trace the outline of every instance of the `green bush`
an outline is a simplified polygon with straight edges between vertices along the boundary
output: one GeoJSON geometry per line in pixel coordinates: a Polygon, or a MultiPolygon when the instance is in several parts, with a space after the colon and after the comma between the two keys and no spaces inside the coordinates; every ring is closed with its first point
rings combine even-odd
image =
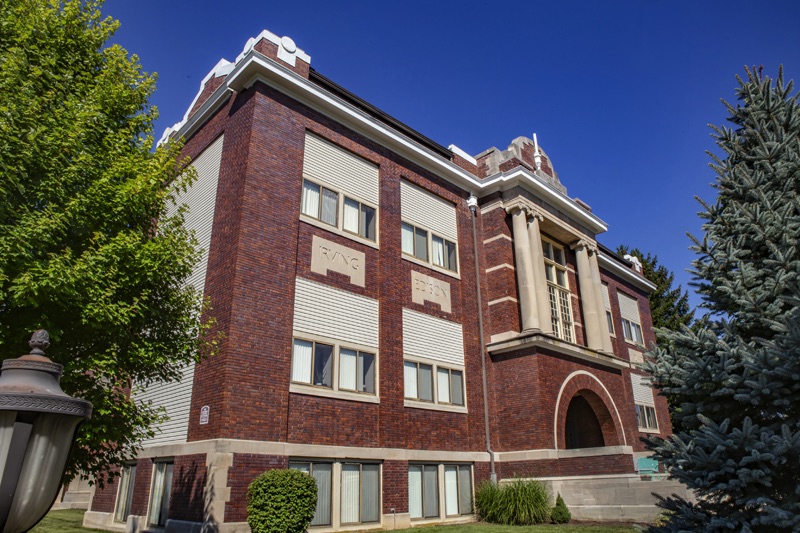
{"type": "Polygon", "coordinates": [[[487,482],[481,484],[476,491],[475,500],[476,510],[480,519],[486,522],[507,525],[528,525],[545,523],[550,520],[550,497],[547,489],[540,481],[516,479],[509,483],[497,485],[487,482]]]}
{"type": "Polygon", "coordinates": [[[251,482],[247,494],[247,521],[253,533],[304,533],[314,516],[317,500],[317,487],[313,477],[301,471],[277,469],[266,471],[251,482]]]}
{"type": "Polygon", "coordinates": [[[551,521],[555,524],[565,524],[570,522],[571,518],[571,514],[563,499],[559,493],[557,497],[555,505],[552,510],[550,515],[551,521]]]}

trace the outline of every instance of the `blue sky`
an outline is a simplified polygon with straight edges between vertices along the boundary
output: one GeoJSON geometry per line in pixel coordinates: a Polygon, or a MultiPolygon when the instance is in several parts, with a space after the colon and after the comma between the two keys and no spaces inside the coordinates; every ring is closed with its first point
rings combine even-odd
{"type": "Polygon", "coordinates": [[[309,0],[224,3],[201,0],[107,0],[103,12],[120,20],[121,26],[113,40],[137,55],[146,71],[159,73],[157,88],[152,101],[160,110],[155,136],[182,118],[205,76],[221,57],[233,61],[249,38],[266,29],[280,36],[290,36],[311,58],[312,68],[444,146],[455,144],[473,156],[492,146],[504,149],[515,137],[536,133],[570,195],[583,199],[610,227],[598,240],[611,248],[623,243],[657,254],[660,262],[675,272],[677,281],[685,287],[691,276],[685,272],[694,256],[686,232],[701,235],[696,196],[713,201],[713,177],[705,151],[715,149],[707,124],[723,124],[727,115],[720,99],[735,100],[736,74],[743,75],[743,65],[760,65],[772,76],[783,63],[786,78],[800,80],[800,1],[589,1],[511,2],[414,0],[341,2],[309,0]]]}

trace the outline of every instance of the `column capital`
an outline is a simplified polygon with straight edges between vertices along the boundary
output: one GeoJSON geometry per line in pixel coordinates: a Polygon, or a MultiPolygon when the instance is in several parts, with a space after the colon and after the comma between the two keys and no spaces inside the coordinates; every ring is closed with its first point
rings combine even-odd
{"type": "Polygon", "coordinates": [[[598,249],[597,245],[595,242],[588,239],[579,239],[571,244],[570,248],[575,251],[579,251],[583,249],[592,254],[597,253],[598,249]]]}
{"type": "Polygon", "coordinates": [[[535,219],[539,221],[540,223],[544,221],[544,214],[537,208],[530,208],[530,215],[531,219],[535,219]]]}
{"type": "Polygon", "coordinates": [[[504,202],[504,207],[507,213],[512,215],[518,212],[523,212],[527,216],[531,213],[531,209],[529,204],[525,202],[521,199],[517,198],[509,202],[504,202]]]}

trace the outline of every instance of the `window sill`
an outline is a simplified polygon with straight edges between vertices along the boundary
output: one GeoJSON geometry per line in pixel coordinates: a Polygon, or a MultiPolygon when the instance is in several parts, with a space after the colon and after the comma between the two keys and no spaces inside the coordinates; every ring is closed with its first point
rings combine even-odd
{"type": "Polygon", "coordinates": [[[424,261],[417,258],[401,252],[403,260],[405,260],[423,267],[433,270],[437,272],[456,279],[461,280],[460,275],[456,272],[437,266],[430,262],[424,261]]]}
{"type": "Polygon", "coordinates": [[[379,249],[379,245],[377,241],[373,241],[364,238],[357,235],[320,221],[301,213],[300,216],[300,221],[343,237],[353,241],[370,247],[375,249],[379,249]]]}
{"type": "Polygon", "coordinates": [[[376,395],[372,395],[364,393],[359,393],[347,391],[335,390],[296,383],[290,383],[289,392],[291,393],[315,396],[337,399],[342,400],[376,404],[380,403],[380,398],[376,395]]]}
{"type": "Polygon", "coordinates": [[[468,413],[467,406],[459,406],[433,403],[404,399],[404,407],[447,412],[460,413],[468,413]]]}
{"type": "Polygon", "coordinates": [[[660,430],[659,429],[645,428],[640,427],[639,426],[638,431],[642,433],[655,434],[659,434],[660,430]]]}
{"type": "Polygon", "coordinates": [[[640,350],[646,351],[646,347],[642,344],[640,344],[626,338],[627,339],[624,339],[626,344],[630,346],[633,346],[640,350]]]}

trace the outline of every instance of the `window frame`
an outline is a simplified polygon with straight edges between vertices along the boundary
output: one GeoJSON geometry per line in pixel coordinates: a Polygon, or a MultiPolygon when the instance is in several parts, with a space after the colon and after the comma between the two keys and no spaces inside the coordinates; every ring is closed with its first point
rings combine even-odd
{"type": "Polygon", "coordinates": [[[645,432],[659,432],[658,422],[654,405],[649,405],[641,403],[635,403],[635,408],[638,430],[645,432]],[[641,424],[644,419],[644,425],[641,424]]]}
{"type": "Polygon", "coordinates": [[[623,334],[625,341],[640,347],[644,346],[643,332],[640,324],[622,316],[623,334]],[[638,336],[638,340],[634,338],[638,336]]]}
{"type": "MultiPolygon", "coordinates": [[[[329,503],[330,516],[328,522],[310,525],[308,529],[313,530],[317,528],[328,529],[335,529],[342,528],[351,529],[361,524],[376,525],[382,525],[383,483],[383,461],[370,460],[326,458],[289,457],[288,468],[292,469],[294,465],[309,465],[308,474],[312,475],[314,465],[326,464],[331,466],[330,472],[329,503]],[[345,465],[358,465],[359,495],[359,507],[358,512],[359,522],[343,522],[342,506],[345,502],[343,496],[344,469],[345,465]],[[377,519],[364,521],[363,492],[363,468],[366,464],[377,466],[377,519]]],[[[315,507],[315,518],[317,511],[315,507]]],[[[301,468],[296,469],[306,471],[301,468]]]]}
{"type": "Polygon", "coordinates": [[[610,287],[608,283],[602,282],[602,288],[607,298],[607,300],[604,299],[604,304],[606,312],[607,323],[608,331],[610,336],[615,338],[616,336],[613,316],[611,304],[611,298],[610,287]]]}
{"type": "MultiPolygon", "coordinates": [[[[334,466],[334,461],[328,460],[294,459],[288,460],[288,469],[292,469],[294,465],[308,465],[308,470],[306,473],[316,480],[315,481],[318,485],[318,481],[313,474],[314,466],[323,464],[331,466],[330,475],[331,486],[327,489],[330,496],[328,500],[329,508],[328,522],[313,524],[314,520],[317,516],[318,507],[315,507],[315,513],[308,527],[332,527],[334,515],[333,501],[334,497],[333,492],[334,466]]],[[[297,468],[293,468],[302,471],[304,470],[297,468]]],[[[317,505],[319,504],[319,500],[317,500],[317,505]]],[[[319,485],[318,487],[318,495],[319,493],[319,485]]]]}
{"type": "Polygon", "coordinates": [[[300,207],[300,219],[321,228],[368,245],[377,248],[379,241],[379,207],[371,203],[322,182],[304,176],[302,181],[300,207]],[[323,209],[323,191],[327,191],[336,195],[336,223],[332,224],[322,219],[323,209]],[[345,206],[348,200],[358,204],[358,233],[345,228],[345,206]],[[319,200],[316,215],[306,212],[306,187],[307,183],[319,188],[319,200]],[[374,235],[370,236],[369,231],[365,231],[365,235],[361,235],[362,219],[364,215],[364,208],[372,210],[373,214],[373,222],[370,226],[374,235]]]}
{"type": "Polygon", "coordinates": [[[126,523],[128,517],[131,513],[131,506],[134,493],[137,467],[137,463],[126,463],[121,466],[117,490],[113,520],[118,523],[126,523]],[[120,505],[123,500],[123,492],[124,494],[124,503],[120,505]]]}
{"type": "Polygon", "coordinates": [[[164,527],[169,517],[169,509],[171,501],[174,470],[174,459],[158,459],[153,461],[149,498],[148,498],[147,521],[147,527],[164,527]],[[158,482],[162,484],[160,494],[156,492],[158,482]],[[158,467],[163,465],[164,470],[161,474],[158,467]],[[158,509],[154,506],[158,503],[158,509]],[[154,495],[158,494],[157,499],[154,495]]]}
{"type": "Polygon", "coordinates": [[[355,343],[346,342],[301,332],[295,331],[292,338],[290,373],[290,392],[294,393],[307,394],[366,402],[379,403],[379,355],[378,350],[355,343]],[[316,348],[317,344],[331,347],[331,386],[314,384],[314,359],[316,355],[316,348]],[[312,343],[311,382],[295,380],[296,342],[312,343]],[[356,353],[356,374],[355,379],[356,389],[342,387],[342,350],[356,353]],[[372,378],[371,393],[366,385],[364,391],[359,390],[359,380],[358,369],[365,367],[359,365],[362,356],[372,356],[372,367],[371,372],[372,378]]]}
{"type": "Polygon", "coordinates": [[[551,313],[551,326],[556,337],[567,342],[576,343],[575,324],[572,302],[572,293],[569,283],[569,269],[567,264],[565,247],[542,236],[543,257],[545,273],[545,279],[548,289],[549,302],[551,313]],[[563,285],[558,282],[559,273],[563,273],[563,285]],[[559,262],[556,256],[556,250],[560,251],[560,257],[563,262],[559,262]],[[551,270],[553,274],[553,280],[549,279],[551,270]]]}
{"type": "Polygon", "coordinates": [[[459,275],[458,243],[424,226],[401,219],[401,250],[402,256],[406,259],[411,259],[426,266],[448,274],[454,276],[459,275]],[[403,234],[404,226],[411,228],[413,252],[409,253],[404,247],[403,234]],[[434,259],[434,239],[438,239],[442,242],[443,258],[442,260],[443,264],[438,264],[434,259]],[[425,257],[421,257],[417,254],[418,242],[418,232],[425,233],[425,257]],[[452,247],[452,261],[456,265],[450,265],[451,259],[451,254],[447,252],[452,247]]]}
{"type": "Polygon", "coordinates": [[[410,407],[424,408],[438,410],[449,410],[457,412],[467,412],[466,381],[464,375],[466,370],[460,366],[414,357],[405,356],[403,361],[404,375],[404,406],[410,407]],[[421,366],[429,367],[431,371],[431,400],[422,399],[420,383],[421,374],[419,370],[421,366]],[[416,387],[417,395],[414,397],[406,395],[408,390],[406,386],[406,368],[413,365],[416,369],[415,374],[417,380],[416,387]],[[453,372],[460,374],[461,384],[461,404],[453,402],[453,372]],[[439,378],[440,372],[447,372],[448,390],[449,401],[443,400],[440,390],[439,378]]]}
{"type": "Polygon", "coordinates": [[[409,515],[412,523],[420,523],[455,520],[459,520],[466,516],[471,516],[475,514],[474,499],[474,465],[470,463],[447,463],[409,462],[408,467],[409,515]],[[428,473],[434,468],[436,473],[436,514],[426,514],[425,507],[426,486],[424,474],[427,468],[428,473]],[[457,514],[448,514],[447,505],[448,494],[446,474],[448,470],[455,468],[456,476],[456,497],[458,509],[457,514]],[[414,516],[411,511],[413,507],[411,489],[412,491],[411,474],[412,469],[419,469],[420,475],[419,501],[418,506],[421,511],[420,516],[414,516]],[[469,510],[464,510],[462,506],[463,501],[462,496],[462,470],[468,470],[469,474],[466,478],[469,483],[470,503],[469,510]]]}

